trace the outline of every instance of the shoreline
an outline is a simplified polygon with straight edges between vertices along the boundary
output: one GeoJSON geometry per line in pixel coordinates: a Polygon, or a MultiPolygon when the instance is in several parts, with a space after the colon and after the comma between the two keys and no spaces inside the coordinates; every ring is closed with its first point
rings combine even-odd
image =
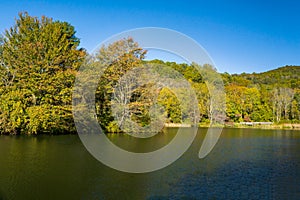
{"type": "MultiPolygon", "coordinates": [[[[223,127],[226,128],[239,128],[243,129],[246,128],[257,129],[282,130],[293,130],[300,131],[300,124],[298,123],[293,124],[291,123],[276,124],[262,125],[261,124],[249,125],[237,123],[233,123],[227,124],[225,123],[223,127]]],[[[189,124],[168,123],[167,123],[165,125],[166,129],[167,128],[190,127],[192,126],[189,124]]],[[[210,127],[210,124],[206,123],[201,123],[197,126],[200,128],[206,128],[210,127]]],[[[215,125],[217,126],[212,126],[215,127],[222,127],[222,125],[215,125]]]]}
{"type": "MultiPolygon", "coordinates": [[[[239,129],[252,129],[271,130],[289,130],[300,131],[300,125],[299,123],[295,124],[289,123],[280,124],[264,125],[242,125],[238,123],[235,123],[231,124],[226,124],[223,126],[219,125],[211,126],[214,127],[232,128],[239,129]]],[[[20,135],[29,136],[37,136],[46,135],[51,136],[70,135],[76,135],[79,133],[73,132],[72,133],[54,134],[48,134],[44,133],[38,134],[4,134],[0,133],[0,136],[22,136],[20,135]]],[[[164,127],[165,128],[192,128],[191,124],[168,123],[166,123],[164,127]]],[[[205,123],[201,123],[197,126],[200,128],[209,128],[210,124],[205,123]]],[[[111,132],[107,133],[104,134],[120,134],[115,132],[114,132],[111,132]]]]}
{"type": "Polygon", "coordinates": [[[232,125],[226,125],[225,123],[225,127],[240,128],[246,128],[261,129],[278,130],[294,130],[299,131],[300,129],[300,124],[296,123],[295,124],[289,123],[278,124],[262,125],[256,124],[258,125],[248,125],[236,123],[232,125]]]}

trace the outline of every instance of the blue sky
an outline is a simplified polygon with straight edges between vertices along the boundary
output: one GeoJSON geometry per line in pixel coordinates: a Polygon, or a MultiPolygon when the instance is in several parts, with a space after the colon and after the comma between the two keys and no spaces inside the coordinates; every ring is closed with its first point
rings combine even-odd
{"type": "Polygon", "coordinates": [[[13,1],[1,2],[0,23],[0,31],[2,32],[13,25],[19,11],[28,11],[30,15],[37,16],[45,15],[56,20],[66,21],[75,26],[78,36],[81,40],[81,46],[91,51],[100,43],[113,35],[130,29],[144,27],[159,27],[172,29],[184,33],[192,38],[205,48],[212,58],[219,72],[239,73],[244,72],[260,72],[286,65],[300,65],[300,1],[255,1],[220,1],[200,1],[123,1],[119,0],[113,1],[80,0],[34,1],[13,1]]]}

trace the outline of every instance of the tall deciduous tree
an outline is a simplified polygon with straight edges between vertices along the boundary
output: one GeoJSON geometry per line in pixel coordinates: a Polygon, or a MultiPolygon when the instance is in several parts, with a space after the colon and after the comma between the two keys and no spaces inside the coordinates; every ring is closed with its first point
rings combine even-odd
{"type": "Polygon", "coordinates": [[[293,89],[289,88],[275,88],[273,91],[273,100],[272,98],[273,104],[273,114],[276,115],[276,121],[279,122],[281,118],[282,114],[286,120],[288,119],[288,115],[290,107],[291,104],[294,97],[294,93],[293,89]]]}
{"type": "Polygon", "coordinates": [[[114,91],[114,87],[118,81],[125,73],[140,65],[145,56],[146,51],[141,48],[138,43],[131,38],[125,38],[120,40],[106,46],[102,46],[96,54],[96,58],[95,61],[97,62],[105,68],[106,68],[99,82],[99,86],[96,92],[96,110],[97,114],[100,119],[100,124],[105,130],[114,132],[119,130],[118,129],[116,122],[115,122],[111,112],[111,101],[112,95],[114,91]]]}
{"type": "Polygon", "coordinates": [[[75,28],[66,22],[54,21],[50,18],[44,16],[40,18],[29,16],[28,13],[20,13],[15,25],[9,29],[5,31],[3,43],[1,46],[1,67],[0,71],[1,79],[1,86],[4,86],[1,96],[1,105],[0,109],[1,117],[0,128],[2,132],[31,133],[49,132],[54,133],[74,130],[72,125],[71,98],[72,88],[76,72],[85,56],[85,51],[82,49],[78,49],[79,44],[79,40],[75,35],[75,28]],[[22,109],[17,113],[10,105],[16,106],[20,102],[18,109],[22,109]],[[10,121],[10,124],[6,125],[5,121],[10,121]]]}

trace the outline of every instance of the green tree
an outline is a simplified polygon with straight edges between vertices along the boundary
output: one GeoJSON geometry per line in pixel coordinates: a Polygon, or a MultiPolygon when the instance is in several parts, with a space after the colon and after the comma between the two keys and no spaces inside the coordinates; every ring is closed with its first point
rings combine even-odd
{"type": "Polygon", "coordinates": [[[164,107],[166,113],[165,113],[168,119],[168,122],[171,123],[181,123],[182,121],[182,112],[180,107],[180,103],[177,98],[176,96],[170,89],[166,88],[162,88],[162,89],[159,94],[158,99],[158,103],[164,107]]]}
{"type": "Polygon", "coordinates": [[[50,18],[43,16],[40,18],[29,16],[28,13],[20,13],[15,25],[9,29],[5,31],[4,40],[1,46],[2,51],[1,56],[2,63],[0,71],[2,92],[1,97],[1,106],[0,110],[3,121],[10,121],[10,125],[0,124],[1,131],[8,133],[25,133],[29,134],[46,133],[70,132],[74,131],[71,107],[71,98],[72,88],[77,69],[79,68],[85,56],[85,51],[82,49],[78,49],[79,44],[79,40],[75,35],[75,28],[66,22],[54,21],[50,18]],[[22,111],[18,112],[10,108],[18,105],[21,100],[22,111]],[[12,117],[17,119],[16,122],[10,120],[12,117]]]}

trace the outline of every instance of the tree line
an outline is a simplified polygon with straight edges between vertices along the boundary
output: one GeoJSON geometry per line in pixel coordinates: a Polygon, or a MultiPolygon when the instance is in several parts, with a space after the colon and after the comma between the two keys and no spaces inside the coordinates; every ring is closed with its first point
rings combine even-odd
{"type": "MultiPolygon", "coordinates": [[[[212,106],[213,102],[210,93],[210,86],[202,75],[206,73],[216,73],[215,69],[209,65],[201,66],[195,63],[187,64],[156,60],[146,61],[147,51],[141,48],[133,38],[125,38],[100,48],[95,54],[89,55],[84,49],[79,46],[80,40],[76,35],[75,27],[66,22],[56,21],[44,16],[40,18],[30,16],[27,12],[19,14],[15,24],[0,37],[0,134],[38,134],[42,133],[51,134],[76,133],[72,112],[72,95],[75,78],[81,65],[87,66],[93,72],[93,66],[100,65],[106,66],[102,76],[98,81],[95,96],[95,108],[97,117],[102,128],[107,132],[121,132],[120,127],[125,126],[129,119],[144,128],[151,123],[151,117],[161,115],[167,123],[191,123],[191,116],[197,113],[193,120],[200,123],[208,123],[212,120],[212,106]],[[141,66],[157,66],[153,68],[167,80],[171,78],[180,82],[184,77],[193,89],[197,98],[197,109],[184,102],[189,98],[185,89],[177,85],[175,92],[166,86],[155,87],[155,81],[144,83],[136,84],[135,76],[128,76],[124,79],[125,74],[141,66]],[[126,104],[126,109],[119,109],[120,102],[126,104]],[[177,71],[170,76],[170,70],[177,71]],[[117,120],[113,112],[118,114],[117,120]],[[156,107],[155,113],[151,108],[156,107]],[[120,90],[117,94],[116,89],[120,90]]],[[[226,97],[225,119],[219,119],[231,122],[267,121],[279,123],[288,121],[296,123],[300,123],[300,66],[286,66],[278,69],[262,73],[242,74],[232,74],[224,73],[220,74],[223,80],[226,97]]]]}

